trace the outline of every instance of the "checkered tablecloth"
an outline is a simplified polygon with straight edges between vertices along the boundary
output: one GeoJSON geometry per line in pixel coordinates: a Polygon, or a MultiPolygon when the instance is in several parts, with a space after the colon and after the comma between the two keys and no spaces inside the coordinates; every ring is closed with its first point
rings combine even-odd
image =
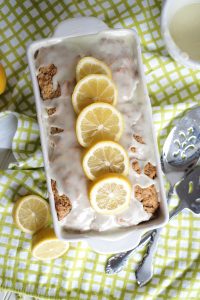
{"type": "MultiPolygon", "coordinates": [[[[9,166],[9,170],[0,170],[0,288],[31,295],[36,297],[57,300],[62,299],[119,300],[123,299],[127,300],[193,299],[200,299],[200,218],[187,211],[181,214],[167,225],[162,234],[154,262],[154,276],[152,280],[147,286],[140,288],[136,284],[134,270],[143,253],[142,249],[136,252],[126,268],[121,273],[114,275],[105,275],[104,270],[105,263],[108,256],[95,253],[84,243],[71,243],[69,252],[61,258],[48,262],[40,263],[31,256],[30,249],[31,236],[23,233],[14,226],[11,215],[13,203],[19,196],[29,193],[35,193],[45,198],[47,194],[33,94],[29,72],[27,67],[26,48],[32,41],[50,36],[58,23],[70,17],[85,16],[95,16],[107,23],[112,28],[135,28],[138,32],[142,43],[143,57],[149,93],[153,107],[154,121],[158,136],[159,146],[161,147],[172,125],[168,125],[175,116],[189,107],[200,102],[200,71],[194,71],[187,69],[173,61],[166,51],[160,32],[160,23],[161,1],[155,0],[92,0],[74,1],[68,0],[34,1],[0,0],[0,48],[1,62],[5,68],[8,78],[8,84],[6,92],[0,96],[0,111],[14,111],[18,119],[18,127],[13,142],[13,152],[16,158],[17,162],[9,166]]],[[[172,207],[178,203],[175,196],[172,200],[172,207]]]]}

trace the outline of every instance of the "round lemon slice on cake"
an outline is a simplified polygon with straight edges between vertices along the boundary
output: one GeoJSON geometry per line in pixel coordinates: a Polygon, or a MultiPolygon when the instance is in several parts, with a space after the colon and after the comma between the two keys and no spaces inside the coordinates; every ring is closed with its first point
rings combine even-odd
{"type": "Polygon", "coordinates": [[[103,102],[94,103],[89,105],[82,110],[77,119],[76,126],[76,133],[78,141],[83,147],[88,147],[92,144],[98,141],[104,140],[108,140],[119,141],[120,138],[123,132],[124,124],[123,118],[119,111],[111,105],[103,102]]]}
{"type": "Polygon", "coordinates": [[[42,198],[36,195],[29,195],[21,198],[17,200],[13,208],[13,218],[15,223],[23,232],[30,233],[34,233],[39,230],[43,227],[47,225],[50,219],[50,210],[48,202],[42,198]]]}
{"type": "Polygon", "coordinates": [[[116,174],[107,174],[97,179],[91,186],[89,192],[89,197],[92,208],[97,212],[101,214],[108,215],[114,215],[122,212],[129,207],[130,200],[131,196],[131,186],[130,182],[127,178],[122,175],[116,174]]]}
{"type": "Polygon", "coordinates": [[[85,174],[89,179],[94,180],[98,177],[108,173],[115,173],[120,174],[127,175],[129,171],[129,159],[127,154],[124,148],[119,144],[112,141],[102,141],[97,143],[87,150],[83,158],[83,162],[82,163],[85,174]]]}
{"type": "Polygon", "coordinates": [[[110,78],[112,78],[112,76],[110,68],[103,62],[93,57],[85,57],[81,59],[80,60],[77,65],[76,70],[76,78],[77,82],[86,76],[92,74],[101,74],[106,75],[110,78]]]}
{"type": "Polygon", "coordinates": [[[61,256],[66,253],[66,252],[69,248],[69,243],[58,239],[55,234],[53,229],[51,228],[43,228],[33,236],[32,245],[32,255],[37,259],[42,260],[55,259],[61,256]]]}
{"type": "Polygon", "coordinates": [[[114,105],[116,105],[117,99],[117,89],[113,81],[107,76],[106,75],[92,74],[93,75],[88,75],[79,81],[76,85],[72,95],[72,102],[75,112],[79,115],[80,111],[88,105],[94,102],[103,102],[108,103],[114,105]]]}

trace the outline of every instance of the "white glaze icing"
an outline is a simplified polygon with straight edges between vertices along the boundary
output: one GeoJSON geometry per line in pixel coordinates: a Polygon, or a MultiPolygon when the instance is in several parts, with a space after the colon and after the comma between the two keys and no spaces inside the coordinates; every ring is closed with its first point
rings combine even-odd
{"type": "Polygon", "coordinates": [[[159,193],[159,185],[157,179],[153,181],[145,175],[139,175],[131,169],[129,176],[133,188],[130,206],[126,211],[116,216],[105,216],[97,214],[91,207],[88,198],[87,190],[88,182],[83,172],[81,164],[81,157],[83,149],[78,144],[75,133],[75,127],[76,117],[71,102],[71,94],[75,85],[75,70],[77,62],[81,57],[88,56],[92,56],[105,62],[111,68],[114,82],[116,83],[118,90],[118,100],[117,109],[123,114],[125,123],[125,129],[120,142],[127,151],[131,162],[135,158],[139,159],[142,167],[149,161],[155,165],[154,147],[152,133],[152,128],[149,119],[149,112],[147,108],[147,100],[144,94],[143,87],[141,83],[141,76],[138,72],[137,57],[137,46],[133,36],[129,34],[121,36],[111,36],[105,32],[98,35],[70,38],[66,39],[52,46],[41,48],[35,62],[37,72],[41,66],[53,63],[57,68],[57,73],[52,80],[55,89],[59,83],[61,87],[61,97],[52,100],[40,101],[44,111],[43,122],[47,129],[53,126],[63,128],[65,131],[57,135],[48,135],[46,142],[49,150],[49,163],[47,168],[51,178],[57,181],[59,194],[64,193],[69,197],[72,203],[72,211],[61,222],[62,226],[68,229],[85,231],[90,230],[102,231],[125,226],[135,225],[150,218],[151,214],[146,213],[142,205],[134,196],[134,187],[137,183],[144,188],[154,183],[159,193]],[[142,136],[145,142],[144,145],[137,142],[133,137],[134,133],[142,136]],[[51,116],[47,115],[45,108],[56,107],[56,113],[51,116]],[[133,146],[137,148],[137,152],[133,153],[130,149],[133,146]]]}

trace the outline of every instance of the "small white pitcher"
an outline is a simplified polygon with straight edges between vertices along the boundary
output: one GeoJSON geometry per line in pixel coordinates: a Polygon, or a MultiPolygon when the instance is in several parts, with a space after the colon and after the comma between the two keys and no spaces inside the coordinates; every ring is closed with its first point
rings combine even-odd
{"type": "MultiPolygon", "coordinates": [[[[200,69],[200,61],[197,61],[193,59],[185,52],[184,53],[184,49],[180,49],[176,43],[175,42],[170,32],[169,26],[172,19],[177,12],[178,11],[185,6],[193,4],[200,4],[200,0],[165,0],[163,4],[163,6],[161,18],[161,29],[164,40],[169,53],[176,61],[182,64],[187,67],[195,69],[200,69]]],[[[199,36],[200,34],[200,29],[199,31],[199,36]]]]}

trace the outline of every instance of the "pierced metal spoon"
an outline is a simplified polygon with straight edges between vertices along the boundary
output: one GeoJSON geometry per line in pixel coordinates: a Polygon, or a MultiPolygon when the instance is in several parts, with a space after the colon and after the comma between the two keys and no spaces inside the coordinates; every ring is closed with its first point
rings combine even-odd
{"type": "MultiPolygon", "coordinates": [[[[188,169],[195,165],[199,156],[199,151],[189,148],[188,147],[186,152],[191,154],[182,160],[182,164],[180,163],[176,163],[176,160],[180,162],[180,158],[181,154],[179,151],[177,154],[178,148],[177,150],[178,143],[173,141],[176,135],[175,128],[181,128],[182,132],[185,124],[185,131],[192,126],[188,126],[189,121],[192,119],[196,119],[200,118],[200,107],[196,107],[190,111],[186,112],[185,116],[178,120],[176,126],[172,130],[169,135],[164,145],[163,149],[163,153],[161,157],[161,162],[163,171],[167,177],[170,183],[170,189],[168,195],[168,200],[173,193],[174,185],[182,178],[184,174],[188,169]],[[169,151],[175,153],[175,155],[168,155],[169,151]],[[170,146],[172,143],[172,149],[170,146]],[[175,136],[173,135],[175,131],[175,136]],[[185,121],[183,120],[185,117],[185,121]]],[[[138,246],[137,246],[131,250],[117,254],[113,256],[108,259],[105,271],[109,274],[117,273],[121,271],[125,266],[128,260],[133,254],[135,250],[144,245],[151,239],[151,245],[156,237],[157,228],[149,232],[147,232],[141,240],[138,246]]],[[[198,137],[195,141],[199,141],[199,135],[197,135],[198,129],[195,133],[198,137]]],[[[192,128],[188,133],[190,135],[193,133],[192,128]]],[[[188,136],[190,142],[192,138],[188,136]]],[[[175,140],[178,138],[176,136],[175,140]]],[[[196,148],[200,148],[200,146],[196,148]]],[[[196,129],[196,122],[195,127],[196,129]]]]}
{"type": "MultiPolygon", "coordinates": [[[[187,112],[177,123],[175,127],[172,130],[163,147],[162,164],[163,171],[166,175],[171,184],[177,177],[179,181],[182,176],[186,172],[190,169],[191,170],[196,164],[199,158],[200,154],[200,107],[195,107],[187,112]]],[[[155,229],[151,236],[151,238],[147,248],[147,250],[142,261],[139,265],[135,272],[137,281],[140,286],[144,286],[153,276],[153,257],[157,249],[159,238],[162,228],[158,229],[155,229]]],[[[180,194],[180,202],[179,206],[170,213],[170,219],[176,215],[185,208],[187,207],[185,202],[183,200],[180,194]]],[[[172,183],[171,185],[171,191],[173,188],[172,183]]],[[[168,194],[168,200],[170,197],[168,194]]]]}

